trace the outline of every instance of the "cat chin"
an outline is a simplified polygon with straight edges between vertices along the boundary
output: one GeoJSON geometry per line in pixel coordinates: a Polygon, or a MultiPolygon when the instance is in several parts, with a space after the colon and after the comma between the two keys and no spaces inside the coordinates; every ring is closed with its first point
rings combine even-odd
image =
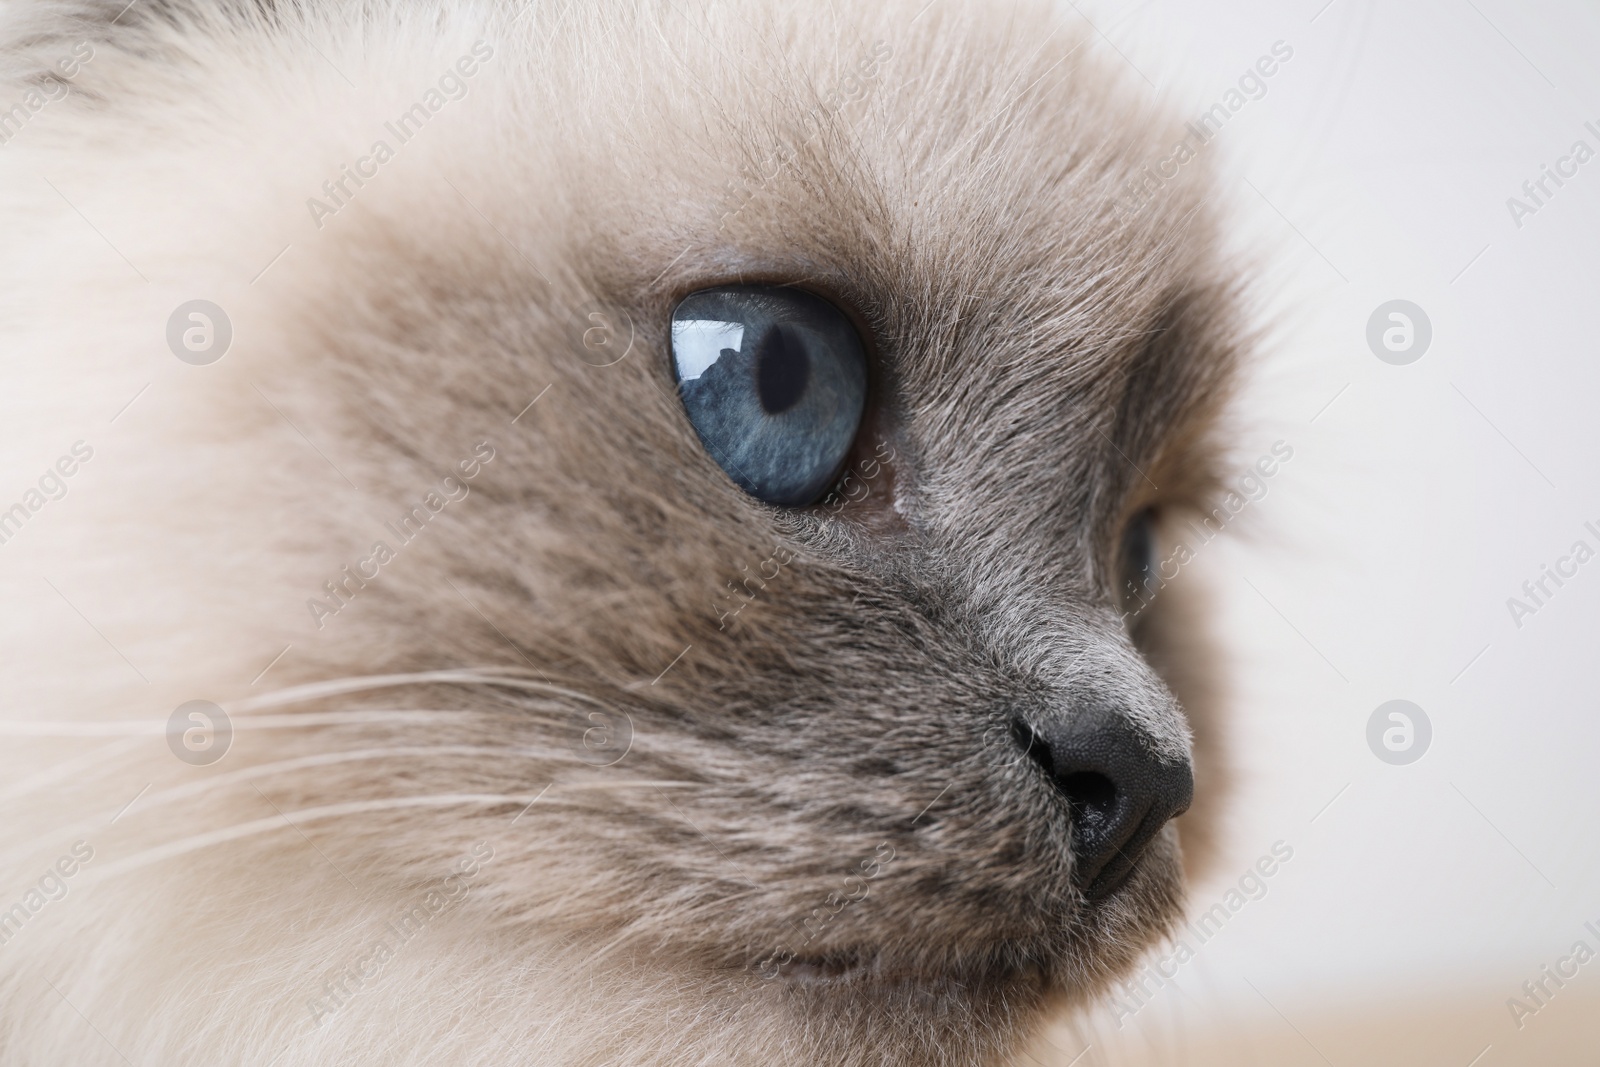
{"type": "Polygon", "coordinates": [[[1183,885],[1171,830],[1166,839],[1120,888],[1101,901],[1081,902],[1070,916],[1053,910],[1044,922],[1052,927],[1047,935],[990,943],[954,940],[954,931],[930,927],[916,946],[859,944],[790,958],[745,970],[769,986],[785,991],[821,1018],[861,1003],[872,1003],[916,1017],[948,1015],[954,1007],[977,1013],[996,1000],[1057,1010],[1090,1003],[1134,967],[1147,948],[1176,933],[1182,909],[1183,885]],[[953,938],[949,944],[939,944],[941,932],[953,938]]]}

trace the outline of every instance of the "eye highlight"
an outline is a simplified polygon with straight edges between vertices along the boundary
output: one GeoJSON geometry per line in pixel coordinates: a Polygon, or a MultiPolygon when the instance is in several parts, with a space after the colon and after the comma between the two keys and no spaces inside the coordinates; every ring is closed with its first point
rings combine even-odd
{"type": "Polygon", "coordinates": [[[867,378],[865,350],[853,325],[835,306],[809,292],[785,287],[729,286],[698,291],[684,298],[673,312],[671,327],[672,364],[684,409],[708,453],[743,490],[766,503],[800,507],[815,502],[833,484],[858,433],[866,398],[867,378]]]}

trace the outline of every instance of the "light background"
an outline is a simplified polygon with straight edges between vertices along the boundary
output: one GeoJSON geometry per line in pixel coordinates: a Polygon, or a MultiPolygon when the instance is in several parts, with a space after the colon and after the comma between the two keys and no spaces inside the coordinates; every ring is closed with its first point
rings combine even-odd
{"type": "Polygon", "coordinates": [[[1197,117],[1280,39],[1295,53],[1205,149],[1222,165],[1238,248],[1260,254],[1263,321],[1274,324],[1242,408],[1241,460],[1287,440],[1295,456],[1183,577],[1212,585],[1236,684],[1232,741],[1238,778],[1219,878],[1193,887],[1194,904],[1208,908],[1278,839],[1295,855],[1131,1020],[1112,1012],[1053,1033],[1039,1057],[1060,1063],[1377,1064],[1600,1064],[1600,958],[1592,961],[1519,1029],[1506,1002],[1581,939],[1600,952],[1600,856],[1600,722],[1595,699],[1600,621],[1600,559],[1592,560],[1517,628],[1506,602],[1581,537],[1600,551],[1600,489],[1596,317],[1600,310],[1600,156],[1517,227],[1505,202],[1580,139],[1600,153],[1600,66],[1600,7],[1494,0],[1183,3],[1085,2],[1068,14],[1096,26],[1096,47],[1130,65],[1151,101],[1197,117]],[[1417,302],[1432,320],[1432,346],[1408,367],[1379,362],[1364,340],[1368,316],[1395,297],[1417,302]],[[1430,716],[1434,739],[1422,760],[1386,766],[1366,747],[1366,720],[1381,702],[1413,700],[1430,716]]]}

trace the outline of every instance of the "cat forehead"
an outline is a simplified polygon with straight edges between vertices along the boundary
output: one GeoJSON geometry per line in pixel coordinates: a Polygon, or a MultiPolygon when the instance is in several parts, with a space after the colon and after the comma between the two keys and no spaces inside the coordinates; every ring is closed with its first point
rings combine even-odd
{"type": "MultiPolygon", "coordinates": [[[[1213,309],[1228,306],[1207,269],[1212,225],[1199,200],[1203,160],[1133,211],[1118,200],[1139,168],[1170,153],[1170,141],[1076,33],[1045,11],[1024,6],[998,17],[945,2],[928,9],[897,3],[839,13],[732,3],[714,19],[690,4],[646,11],[634,5],[538,5],[506,25],[460,27],[409,59],[375,104],[353,102],[337,123],[322,112],[259,116],[258,154],[286,159],[285,170],[263,167],[293,204],[322,187],[315,240],[298,247],[300,274],[269,273],[263,299],[289,299],[304,330],[297,351],[340,353],[318,371],[351,376],[363,398],[377,379],[393,383],[385,417],[418,441],[489,409],[530,380],[572,391],[574,401],[541,417],[570,425],[539,447],[580,451],[628,432],[650,441],[627,455],[703,473],[701,488],[727,489],[707,464],[670,391],[668,320],[677,301],[696,289],[725,284],[790,284],[809,288],[847,309],[873,349],[876,396],[892,404],[926,487],[946,478],[974,508],[1027,521],[1031,497],[1066,486],[1080,515],[1094,494],[1116,501],[1135,464],[1165,487],[1157,452],[1214,399],[1213,309]],[[627,313],[641,343],[629,364],[598,376],[575,349],[595,303],[627,313]],[[452,75],[420,133],[404,119],[419,107],[415,71],[470,71],[452,75]],[[394,161],[353,155],[353,129],[393,142],[394,161]],[[365,183],[332,172],[325,160],[346,160],[365,183]]],[[[622,483],[639,474],[605,466],[622,483]]],[[[581,468],[598,480],[598,457],[581,468]]]]}
{"type": "MultiPolygon", "coordinates": [[[[590,98],[597,115],[572,146],[585,161],[569,184],[581,220],[569,249],[602,292],[658,321],[689,291],[724,284],[775,283],[807,287],[844,306],[863,327],[898,391],[926,425],[1008,421],[1024,399],[1049,403],[1058,424],[1072,425],[1072,412],[1115,404],[1152,360],[1185,357],[1176,346],[1147,344],[1152,335],[1181,324],[1198,333],[1205,316],[1174,311],[1196,287],[1210,235],[1195,196],[1180,182],[1134,212],[1124,203],[1129,176],[1167,151],[1164,132],[1123,96],[1120,77],[1092,58],[1081,37],[1047,14],[1029,8],[996,22],[966,19],[955,8],[924,19],[892,5],[808,31],[781,25],[767,33],[734,23],[668,26],[670,61],[648,62],[635,79],[652,90],[590,98]],[[1012,399],[1011,412],[989,402],[998,392],[1012,399]]],[[[1179,417],[1176,403],[1156,403],[1142,414],[1147,421],[1179,417]]],[[[1169,375],[1167,398],[1174,401],[1193,379],[1169,375]]]]}

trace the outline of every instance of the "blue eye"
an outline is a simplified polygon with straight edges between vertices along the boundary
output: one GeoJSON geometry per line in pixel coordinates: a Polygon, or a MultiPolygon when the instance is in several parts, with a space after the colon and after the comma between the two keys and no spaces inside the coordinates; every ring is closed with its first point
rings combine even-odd
{"type": "Polygon", "coordinates": [[[860,338],[849,320],[835,306],[812,294],[792,288],[731,286],[699,291],[684,298],[672,313],[671,340],[674,371],[687,415],[710,455],[741,488],[756,498],[776,505],[801,506],[815,502],[835,481],[856,437],[866,400],[866,361],[860,338]]]}

